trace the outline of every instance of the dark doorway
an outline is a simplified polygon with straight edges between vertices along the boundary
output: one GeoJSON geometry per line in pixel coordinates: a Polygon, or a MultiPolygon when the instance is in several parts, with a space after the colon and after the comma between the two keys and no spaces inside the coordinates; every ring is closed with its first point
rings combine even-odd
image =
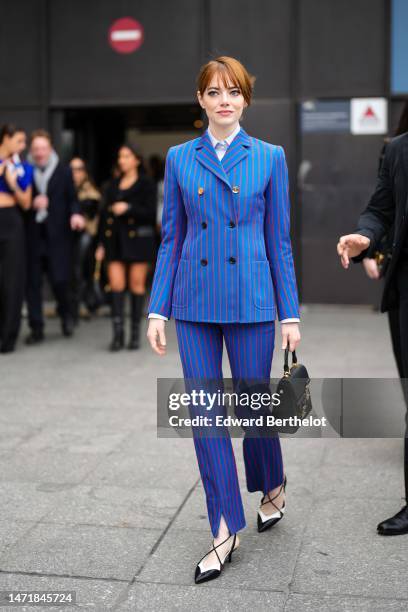
{"type": "Polygon", "coordinates": [[[156,148],[155,152],[164,156],[170,143],[175,144],[199,135],[202,124],[201,119],[201,108],[197,105],[155,105],[131,107],[66,109],[55,113],[60,114],[61,140],[58,144],[64,161],[69,161],[76,154],[86,159],[96,181],[99,185],[110,178],[118,147],[128,140],[140,145],[142,152],[147,148],[147,154],[156,148]]]}

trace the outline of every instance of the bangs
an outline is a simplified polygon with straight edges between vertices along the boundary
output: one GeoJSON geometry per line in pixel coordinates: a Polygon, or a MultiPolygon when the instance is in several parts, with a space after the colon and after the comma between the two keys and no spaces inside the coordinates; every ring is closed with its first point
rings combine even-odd
{"type": "Polygon", "coordinates": [[[226,88],[233,87],[238,87],[242,92],[242,87],[237,76],[231,68],[230,66],[223,64],[219,64],[212,67],[208,72],[208,78],[206,87],[208,87],[214,77],[218,77],[226,88]]]}
{"type": "Polygon", "coordinates": [[[237,59],[226,56],[221,56],[210,61],[202,67],[198,76],[197,81],[198,90],[203,94],[210,84],[214,77],[227,88],[232,87],[238,87],[248,105],[250,105],[255,77],[250,75],[244,66],[237,59]]]}

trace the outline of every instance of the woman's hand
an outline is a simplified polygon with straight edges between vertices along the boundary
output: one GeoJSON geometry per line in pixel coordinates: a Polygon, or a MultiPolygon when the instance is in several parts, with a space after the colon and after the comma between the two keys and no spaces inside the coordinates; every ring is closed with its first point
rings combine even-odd
{"type": "Polygon", "coordinates": [[[281,323],[282,343],[282,349],[286,349],[289,341],[289,347],[290,351],[294,351],[299,343],[301,338],[299,329],[299,325],[296,321],[291,323],[281,323]]]}
{"type": "Polygon", "coordinates": [[[375,259],[373,258],[364,258],[362,262],[367,275],[370,278],[376,280],[380,278],[379,268],[375,259]]]}
{"type": "Polygon", "coordinates": [[[84,229],[85,227],[85,217],[80,214],[76,213],[70,216],[70,225],[72,230],[75,231],[80,231],[84,229]]]}
{"type": "Polygon", "coordinates": [[[95,260],[99,262],[101,262],[104,260],[105,256],[105,249],[103,245],[100,245],[96,248],[95,253],[95,260]]]}
{"type": "Polygon", "coordinates": [[[129,208],[129,204],[127,202],[119,201],[120,202],[115,202],[112,206],[112,211],[115,216],[119,216],[124,214],[125,213],[126,213],[129,208]]]}
{"type": "Polygon", "coordinates": [[[165,324],[165,320],[161,319],[153,319],[149,319],[149,323],[147,333],[147,337],[152,349],[159,355],[164,355],[166,352],[165,324]]]}
{"type": "Polygon", "coordinates": [[[364,250],[368,248],[370,244],[370,239],[362,235],[358,234],[350,234],[348,235],[341,236],[337,245],[337,252],[341,259],[342,266],[346,269],[349,267],[349,258],[355,257],[361,254],[364,250]]]}

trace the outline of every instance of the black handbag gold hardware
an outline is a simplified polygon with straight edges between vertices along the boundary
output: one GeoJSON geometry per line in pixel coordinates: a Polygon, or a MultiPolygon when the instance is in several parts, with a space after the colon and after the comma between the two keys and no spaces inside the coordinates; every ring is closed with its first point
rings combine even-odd
{"type": "Polygon", "coordinates": [[[296,352],[292,351],[292,364],[289,368],[289,347],[285,348],[284,367],[284,373],[278,384],[276,392],[279,397],[279,403],[274,406],[272,412],[275,419],[283,419],[282,425],[276,423],[274,430],[284,433],[295,433],[299,428],[300,424],[299,420],[306,418],[312,410],[312,406],[310,390],[310,380],[307,369],[304,365],[297,362],[296,352]],[[290,417],[299,417],[291,425],[289,421],[290,417]]]}

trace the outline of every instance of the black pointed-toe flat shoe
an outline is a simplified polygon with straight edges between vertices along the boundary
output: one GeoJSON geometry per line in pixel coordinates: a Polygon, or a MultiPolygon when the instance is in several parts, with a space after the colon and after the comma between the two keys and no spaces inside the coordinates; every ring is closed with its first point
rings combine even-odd
{"type": "Polygon", "coordinates": [[[217,578],[221,573],[227,558],[230,563],[232,558],[232,552],[239,546],[236,542],[237,537],[235,533],[234,534],[230,534],[230,536],[222,542],[216,546],[214,546],[214,542],[211,550],[209,551],[201,558],[196,567],[195,574],[195,582],[196,584],[211,580],[217,578]],[[219,562],[219,567],[210,567],[202,571],[200,564],[203,559],[214,550],[219,562]],[[216,549],[227,542],[233,535],[232,545],[222,561],[216,549]]]}
{"type": "Polygon", "coordinates": [[[394,516],[378,524],[377,528],[378,534],[386,536],[399,535],[408,534],[408,505],[406,505],[394,516]]]}
{"type": "Polygon", "coordinates": [[[283,518],[285,511],[286,502],[280,509],[273,501],[278,498],[282,491],[286,492],[287,479],[285,475],[284,481],[280,488],[278,493],[272,498],[269,497],[269,493],[262,497],[260,507],[258,511],[257,520],[257,524],[258,532],[262,532],[272,527],[283,518]],[[275,513],[268,515],[262,512],[262,506],[268,504],[266,503],[271,503],[275,507],[276,511],[275,513]]]}

